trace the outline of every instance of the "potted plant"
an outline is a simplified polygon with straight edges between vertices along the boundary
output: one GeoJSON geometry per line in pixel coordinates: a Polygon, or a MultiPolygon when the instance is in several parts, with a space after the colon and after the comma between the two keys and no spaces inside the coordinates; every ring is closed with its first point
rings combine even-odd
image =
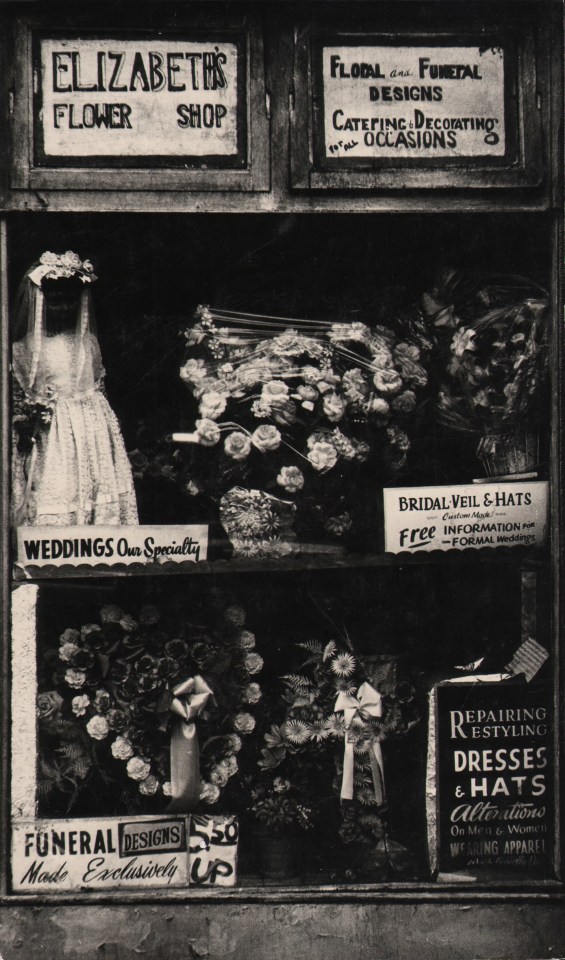
{"type": "Polygon", "coordinates": [[[253,846],[256,865],[261,876],[266,880],[279,881],[298,876],[300,865],[301,834],[313,827],[316,814],[313,802],[298,784],[282,776],[264,774],[253,781],[250,777],[247,810],[253,822],[253,846]]]}

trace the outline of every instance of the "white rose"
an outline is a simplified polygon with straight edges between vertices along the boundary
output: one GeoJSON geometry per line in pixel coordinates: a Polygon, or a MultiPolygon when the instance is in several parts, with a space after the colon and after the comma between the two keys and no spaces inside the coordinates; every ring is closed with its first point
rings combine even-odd
{"type": "Polygon", "coordinates": [[[138,788],[140,793],[146,796],[152,796],[159,790],[159,780],[153,775],[151,774],[140,782],[138,788]]]}
{"type": "Polygon", "coordinates": [[[325,472],[331,469],[337,463],[337,453],[333,445],[326,442],[315,442],[308,455],[308,459],[314,468],[319,472],[325,472]]]}
{"type": "Polygon", "coordinates": [[[262,453],[276,450],[280,445],[282,439],[279,431],[274,425],[265,424],[258,427],[253,433],[251,439],[254,446],[262,453]]]}
{"type": "Polygon", "coordinates": [[[224,442],[224,450],[227,456],[238,461],[246,459],[251,451],[252,446],[249,438],[243,433],[238,431],[234,431],[227,436],[224,442]]]}

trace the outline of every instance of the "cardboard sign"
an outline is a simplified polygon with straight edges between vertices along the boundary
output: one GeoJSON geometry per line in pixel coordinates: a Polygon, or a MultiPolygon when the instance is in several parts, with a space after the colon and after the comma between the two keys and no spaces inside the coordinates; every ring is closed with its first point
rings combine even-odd
{"type": "Polygon", "coordinates": [[[478,871],[494,876],[509,872],[551,876],[554,821],[551,712],[548,696],[542,685],[528,685],[522,679],[496,682],[472,682],[448,681],[435,687],[431,695],[428,813],[428,823],[431,840],[431,860],[443,872],[466,871],[475,876],[478,871]]]}
{"type": "Polygon", "coordinates": [[[82,890],[106,890],[115,888],[184,887],[194,883],[200,886],[231,886],[235,884],[238,829],[236,817],[190,817],[165,815],[160,817],[100,818],[16,821],[13,825],[12,848],[12,884],[15,892],[54,893],[82,890]]]}
{"type": "Polygon", "coordinates": [[[487,547],[540,546],[546,541],[547,529],[548,483],[544,481],[492,483],[473,485],[459,485],[384,489],[385,531],[385,551],[393,553],[459,549],[479,549],[487,547]]]}
{"type": "Polygon", "coordinates": [[[359,44],[355,45],[323,46],[321,56],[324,109],[323,132],[326,158],[402,159],[423,159],[440,160],[464,157],[503,157],[506,149],[505,113],[505,61],[503,48],[468,46],[404,46],[359,44]]]}
{"type": "Polygon", "coordinates": [[[69,527],[51,526],[23,526],[18,528],[17,545],[17,563],[36,567],[89,566],[119,564],[150,564],[171,562],[178,563],[206,561],[208,542],[208,525],[180,525],[100,526],[86,525],[69,527]]]}
{"type": "Polygon", "coordinates": [[[236,42],[167,39],[157,36],[150,40],[115,37],[105,39],[43,38],[39,40],[38,64],[39,98],[36,114],[36,138],[41,158],[46,160],[94,157],[235,158],[240,150],[238,123],[241,51],[236,42]]]}

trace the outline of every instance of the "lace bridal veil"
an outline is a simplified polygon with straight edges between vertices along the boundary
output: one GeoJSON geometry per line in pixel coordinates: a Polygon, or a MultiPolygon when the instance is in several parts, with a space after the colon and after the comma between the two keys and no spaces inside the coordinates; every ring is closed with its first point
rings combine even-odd
{"type": "Polygon", "coordinates": [[[14,421],[16,433],[13,450],[12,495],[14,522],[19,525],[137,524],[138,520],[131,470],[118,421],[103,392],[104,370],[95,328],[90,289],[96,278],[91,264],[69,251],[61,255],[47,252],[26,272],[19,289],[15,312],[12,358],[14,381],[14,421]]]}

